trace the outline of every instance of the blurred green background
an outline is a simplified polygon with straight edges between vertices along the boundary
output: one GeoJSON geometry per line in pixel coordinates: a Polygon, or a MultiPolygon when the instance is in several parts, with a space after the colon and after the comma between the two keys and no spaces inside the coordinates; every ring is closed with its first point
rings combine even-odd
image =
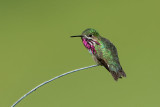
{"type": "Polygon", "coordinates": [[[0,3],[0,85],[0,107],[9,107],[24,94],[39,84],[60,74],[79,68],[95,64],[90,55],[81,42],[80,38],[70,38],[71,35],[81,34],[81,32],[87,28],[95,28],[99,33],[113,42],[117,47],[121,63],[128,77],[115,82],[112,77],[106,69],[102,67],[98,67],[89,69],[72,74],[59,79],[46,85],[30,95],[15,107],[160,107],[160,91],[159,79],[160,72],[159,67],[160,43],[160,9],[160,0],[77,0],[7,0],[1,0],[0,3]]]}

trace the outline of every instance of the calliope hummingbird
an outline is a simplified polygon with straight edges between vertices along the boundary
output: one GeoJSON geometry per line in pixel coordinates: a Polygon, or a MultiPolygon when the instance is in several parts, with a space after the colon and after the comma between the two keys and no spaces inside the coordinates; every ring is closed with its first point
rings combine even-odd
{"type": "Polygon", "coordinates": [[[117,81],[119,78],[126,77],[126,75],[121,66],[120,63],[118,56],[117,50],[115,46],[107,39],[101,36],[100,35],[95,29],[89,28],[85,30],[84,30],[81,35],[73,36],[70,37],[81,37],[82,41],[84,45],[92,56],[96,63],[102,66],[103,66],[110,72],[114,79],[115,80],[117,81]]]}

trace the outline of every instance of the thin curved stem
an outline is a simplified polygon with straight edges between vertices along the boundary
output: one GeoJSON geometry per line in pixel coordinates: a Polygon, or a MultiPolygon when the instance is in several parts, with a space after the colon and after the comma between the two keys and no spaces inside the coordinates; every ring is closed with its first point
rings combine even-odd
{"type": "Polygon", "coordinates": [[[93,65],[91,66],[90,66],[78,69],[71,71],[65,73],[55,77],[49,80],[42,83],[34,88],[23,96],[10,107],[15,107],[20,101],[30,94],[37,89],[50,82],[61,77],[71,73],[75,72],[86,69],[98,66],[100,65],[93,65]]]}

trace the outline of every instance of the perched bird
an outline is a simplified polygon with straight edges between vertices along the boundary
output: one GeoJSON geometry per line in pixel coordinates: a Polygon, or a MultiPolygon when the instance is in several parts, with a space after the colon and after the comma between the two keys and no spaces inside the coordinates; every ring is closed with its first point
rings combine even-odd
{"type": "Polygon", "coordinates": [[[119,60],[117,50],[115,46],[107,39],[101,36],[100,35],[95,29],[89,28],[84,31],[83,31],[81,35],[73,36],[70,37],[81,37],[82,41],[84,45],[88,50],[91,54],[96,63],[100,65],[105,67],[112,75],[115,81],[116,79],[116,82],[119,78],[126,77],[126,75],[121,66],[119,60]]]}

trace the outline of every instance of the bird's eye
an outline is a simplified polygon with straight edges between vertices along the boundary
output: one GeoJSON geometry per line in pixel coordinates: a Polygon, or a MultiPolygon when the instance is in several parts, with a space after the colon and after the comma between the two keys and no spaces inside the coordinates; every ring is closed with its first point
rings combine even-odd
{"type": "Polygon", "coordinates": [[[87,36],[92,37],[94,35],[89,35],[87,36]]]}

